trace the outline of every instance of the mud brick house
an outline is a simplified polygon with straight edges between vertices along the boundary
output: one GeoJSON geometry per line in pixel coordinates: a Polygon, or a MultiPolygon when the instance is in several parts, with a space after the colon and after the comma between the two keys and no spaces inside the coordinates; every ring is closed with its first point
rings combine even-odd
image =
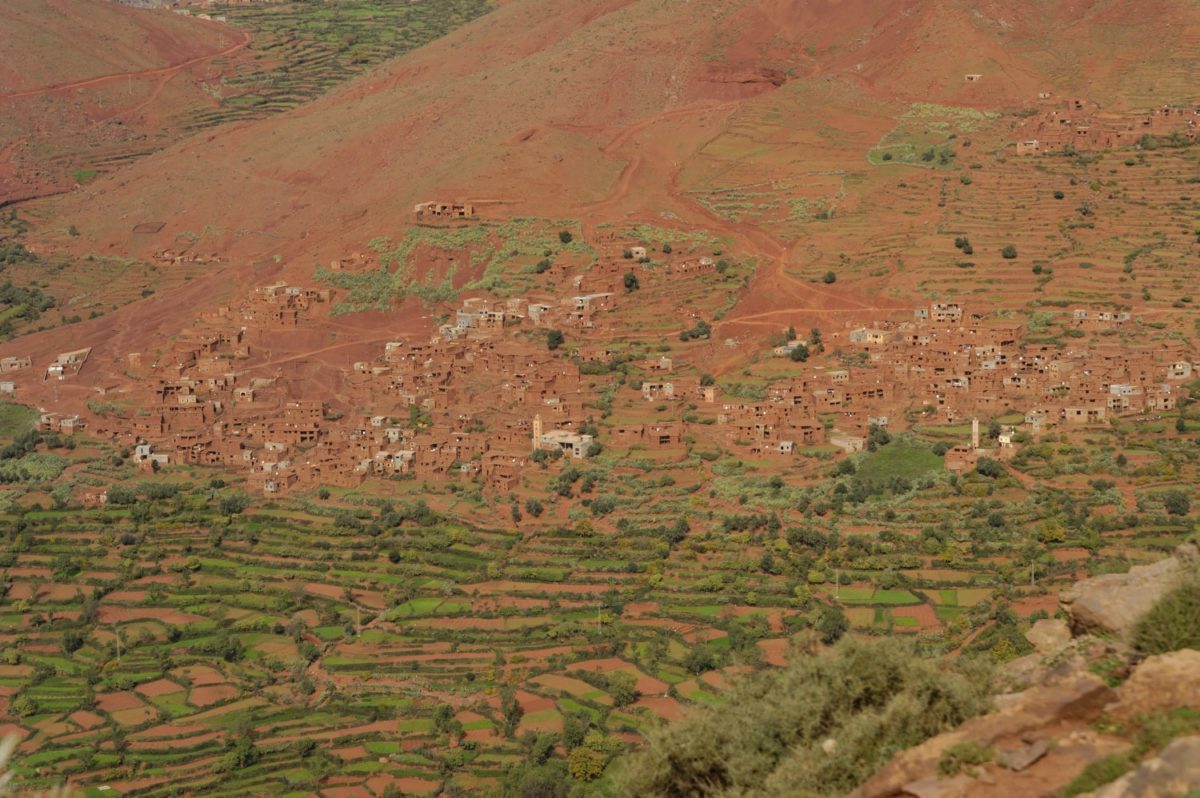
{"type": "Polygon", "coordinates": [[[27,356],[23,357],[16,357],[11,356],[0,358],[0,373],[7,373],[31,367],[32,363],[31,359],[27,356]]]}
{"type": "Polygon", "coordinates": [[[1146,135],[1162,137],[1175,136],[1194,141],[1200,128],[1200,110],[1193,108],[1163,106],[1142,114],[1108,114],[1099,112],[1095,104],[1081,100],[1069,100],[1057,107],[1045,110],[1022,121],[1017,129],[1019,134],[1016,149],[1017,155],[1031,155],[1068,149],[1083,150],[1113,149],[1137,146],[1146,135]]]}
{"type": "Polygon", "coordinates": [[[642,383],[641,390],[641,394],[644,399],[648,401],[667,400],[672,400],[676,398],[673,382],[651,382],[647,381],[642,383]]]}
{"type": "Polygon", "coordinates": [[[47,368],[46,379],[60,379],[77,374],[84,366],[91,352],[91,347],[84,348],[58,354],[47,368]]]}
{"type": "Polygon", "coordinates": [[[413,211],[415,217],[419,220],[444,220],[469,219],[476,216],[476,211],[473,205],[462,202],[427,201],[415,205],[413,211]]]}

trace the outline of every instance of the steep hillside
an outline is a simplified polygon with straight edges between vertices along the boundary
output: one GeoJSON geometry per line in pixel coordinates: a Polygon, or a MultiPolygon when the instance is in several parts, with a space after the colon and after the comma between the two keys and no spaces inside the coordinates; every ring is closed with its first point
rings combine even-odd
{"type": "Polygon", "coordinates": [[[169,250],[200,254],[211,265],[144,302],[130,305],[89,326],[27,337],[21,352],[48,358],[80,336],[108,348],[115,340],[97,332],[122,328],[126,349],[148,348],[180,331],[180,306],[201,310],[267,279],[311,280],[314,266],[359,250],[381,235],[398,239],[412,223],[411,208],[419,200],[459,198],[479,201],[484,217],[579,218],[586,236],[608,223],[639,222],[706,229],[758,264],[749,292],[722,326],[722,335],[764,333],[784,319],[803,324],[847,319],[839,314],[890,308],[914,292],[912,263],[927,262],[931,232],[963,223],[947,206],[944,169],[911,169],[921,148],[942,148],[947,164],[978,169],[986,156],[1004,181],[1003,149],[1013,139],[1014,111],[1035,105],[1038,92],[1079,93],[1111,106],[1127,105],[1128,73],[1082,68],[1094,52],[1136,61],[1155,81],[1139,85],[1158,98],[1176,99],[1188,86],[1179,67],[1195,62],[1200,9],[1180,0],[1162,0],[1153,19],[1174,34],[1153,48],[1130,0],[1008,6],[974,0],[913,0],[900,4],[784,0],[732,3],[700,0],[686,5],[658,0],[518,0],[301,108],[268,119],[219,127],[88,183],[70,195],[24,206],[38,227],[29,242],[38,251],[147,260],[169,250]],[[812,289],[807,282],[837,262],[854,269],[858,280],[835,289],[812,289]]]}
{"type": "MultiPolygon", "coordinates": [[[[646,0],[591,0],[580,2],[520,0],[308,107],[168,151],[61,204],[54,213],[85,231],[80,246],[134,248],[127,222],[151,218],[167,222],[158,244],[183,230],[210,229],[216,244],[239,256],[337,249],[384,231],[388,220],[431,195],[496,198],[516,213],[570,214],[604,200],[590,215],[672,212],[695,222],[699,217],[670,197],[670,177],[742,115],[775,106],[781,117],[756,129],[756,139],[779,156],[776,166],[795,176],[813,165],[790,141],[771,137],[796,127],[821,135],[829,125],[880,133],[913,101],[990,108],[1028,106],[1040,90],[1084,94],[1107,104],[1119,102],[1129,77],[1124,70],[1072,69],[1090,52],[1109,52],[1119,59],[1137,59],[1139,72],[1158,74],[1161,85],[1142,87],[1161,99],[1180,99],[1185,85],[1165,85],[1197,54],[1191,44],[1200,14],[1191,3],[1165,1],[1154,19],[1174,32],[1165,46],[1149,47],[1147,26],[1131,25],[1138,12],[1129,2],[1093,3],[1069,13],[1045,2],[1003,14],[994,4],[947,0],[894,4],[805,2],[727,3],[700,0],[687,6],[646,0]],[[984,75],[979,84],[964,81],[968,71],[984,75]],[[104,214],[90,208],[103,195],[104,214]],[[1079,23],[1079,14],[1097,18],[1094,24],[1079,23]],[[256,199],[230,204],[230,196],[256,199]]],[[[866,141],[841,136],[829,147],[842,163],[861,162],[866,141]]]]}
{"type": "Polygon", "coordinates": [[[0,203],[37,196],[86,182],[134,156],[162,147],[178,138],[178,130],[167,120],[181,111],[213,103],[195,77],[220,77],[207,69],[213,57],[233,55],[249,41],[247,35],[219,23],[188,18],[165,11],[147,11],[96,0],[78,2],[15,0],[0,5],[0,27],[6,32],[0,44],[0,203]]]}

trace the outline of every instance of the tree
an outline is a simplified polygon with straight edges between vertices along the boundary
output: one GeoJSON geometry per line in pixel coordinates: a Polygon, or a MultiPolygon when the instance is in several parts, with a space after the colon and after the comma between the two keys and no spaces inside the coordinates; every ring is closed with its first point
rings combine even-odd
{"type": "Polygon", "coordinates": [[[665,254],[670,254],[673,250],[672,245],[668,242],[664,242],[660,250],[665,254]]]}
{"type": "Polygon", "coordinates": [[[623,279],[625,290],[628,292],[637,291],[640,287],[639,279],[636,274],[632,272],[629,272],[624,275],[623,279]]]}
{"type": "Polygon", "coordinates": [[[1002,475],[1004,471],[1002,464],[998,461],[992,458],[986,457],[981,457],[977,462],[975,471],[980,475],[991,478],[996,478],[1002,475]]]}
{"type": "Polygon", "coordinates": [[[1190,512],[1191,502],[1189,495],[1184,490],[1174,489],[1164,493],[1162,499],[1164,508],[1169,515],[1184,516],[1190,512]]]}
{"type": "Polygon", "coordinates": [[[568,769],[572,777],[581,782],[590,782],[602,776],[607,760],[607,755],[587,745],[581,745],[572,750],[568,756],[568,769]]]}
{"type": "Polygon", "coordinates": [[[1016,247],[1010,244],[1002,248],[1001,254],[1004,259],[1011,260],[1018,257],[1018,252],[1016,247]]]}
{"type": "Polygon", "coordinates": [[[591,725],[591,720],[587,715],[565,714],[563,720],[562,744],[565,749],[569,751],[582,744],[591,725]]]}
{"type": "Polygon", "coordinates": [[[840,607],[829,605],[823,605],[820,611],[816,626],[822,642],[828,645],[836,643],[845,633],[849,627],[849,622],[840,607]]]}
{"type": "Polygon", "coordinates": [[[64,632],[61,643],[64,652],[69,655],[73,653],[83,646],[85,642],[85,636],[80,630],[70,629],[64,632]]]}
{"type": "Polygon", "coordinates": [[[250,499],[245,493],[237,492],[232,494],[222,497],[219,503],[220,512],[225,515],[230,516],[240,514],[246,510],[250,504],[250,499]]]}
{"type": "Polygon", "coordinates": [[[241,735],[234,741],[226,741],[226,752],[221,762],[221,769],[230,772],[241,770],[255,764],[260,759],[260,754],[251,736],[247,733],[241,735]]]}
{"type": "Polygon", "coordinates": [[[528,514],[535,518],[540,517],[544,511],[544,507],[540,501],[531,497],[525,503],[525,509],[528,514]]]}
{"type": "Polygon", "coordinates": [[[716,667],[716,662],[715,657],[711,649],[707,646],[703,644],[698,644],[688,652],[683,661],[683,665],[691,674],[698,675],[707,671],[712,670],[716,667]]]}
{"type": "Polygon", "coordinates": [[[637,689],[637,679],[633,674],[625,671],[616,671],[608,676],[608,690],[616,707],[621,707],[627,706],[637,701],[640,695],[637,689]]]}
{"type": "Polygon", "coordinates": [[[566,244],[572,243],[573,238],[573,234],[569,231],[564,229],[559,232],[559,239],[561,243],[566,244]]]}
{"type": "Polygon", "coordinates": [[[787,342],[795,341],[797,338],[797,333],[794,325],[790,325],[787,329],[785,334],[787,342]]]}
{"type": "Polygon", "coordinates": [[[601,776],[611,756],[620,749],[620,744],[616,739],[608,737],[598,730],[592,730],[587,733],[582,744],[572,749],[567,761],[568,770],[576,780],[584,782],[593,781],[601,776]]]}
{"type": "Polygon", "coordinates": [[[809,357],[809,349],[803,344],[796,344],[789,354],[790,359],[794,362],[805,362],[809,357]]]}
{"type": "Polygon", "coordinates": [[[826,284],[832,284],[836,282],[837,276],[835,272],[831,271],[827,271],[822,277],[822,282],[826,284]]]}
{"type": "Polygon", "coordinates": [[[700,378],[700,385],[706,387],[715,385],[716,381],[714,376],[708,373],[704,373],[700,378]]]}
{"type": "Polygon", "coordinates": [[[549,330],[546,337],[548,349],[552,351],[557,349],[563,345],[565,341],[565,336],[559,329],[549,330]]]}
{"type": "Polygon", "coordinates": [[[503,732],[506,737],[511,738],[515,736],[516,730],[523,716],[523,709],[516,697],[515,691],[507,687],[501,694],[501,710],[503,717],[503,732]]]}

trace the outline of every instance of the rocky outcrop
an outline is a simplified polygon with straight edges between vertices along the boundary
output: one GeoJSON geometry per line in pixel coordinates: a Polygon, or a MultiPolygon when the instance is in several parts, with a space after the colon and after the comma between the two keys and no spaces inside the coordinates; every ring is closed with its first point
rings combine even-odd
{"type": "Polygon", "coordinates": [[[1090,794],[1090,798],[1177,798],[1188,795],[1200,788],[1200,735],[1175,740],[1165,747],[1159,755],[1145,761],[1135,770],[1090,794]]]}
{"type": "Polygon", "coordinates": [[[1200,651],[1185,649],[1152,657],[1139,664],[1119,691],[1119,702],[1109,712],[1116,721],[1128,721],[1140,716],[1181,707],[1200,709],[1200,651]]]}
{"type": "MultiPolygon", "coordinates": [[[[1122,574],[1087,579],[1064,593],[1061,600],[1071,620],[1038,620],[1026,634],[1037,652],[1005,665],[1000,681],[1019,691],[995,697],[994,710],[898,754],[851,795],[855,798],[891,798],[896,795],[923,798],[1002,798],[1010,795],[1056,797],[1089,763],[1133,750],[1129,730],[1136,732],[1141,718],[1181,707],[1200,709],[1200,651],[1184,649],[1140,661],[1128,644],[1111,636],[1127,634],[1146,611],[1200,561],[1195,545],[1184,545],[1169,559],[1122,574]],[[955,760],[963,749],[986,753],[987,761],[960,769],[955,760]],[[1123,725],[1125,734],[1099,732],[1092,724],[1103,716],[1123,725]],[[1105,679],[1126,681],[1114,690],[1105,679]]],[[[1096,791],[1091,798],[1179,797],[1200,786],[1200,736],[1176,740],[1120,779],[1096,791]]]]}
{"type": "Polygon", "coordinates": [[[1174,556],[1146,566],[1135,566],[1126,574],[1107,574],[1083,580],[1061,594],[1060,603],[1070,617],[1072,630],[1078,634],[1087,633],[1126,635],[1140,617],[1148,611],[1176,582],[1178,576],[1184,569],[1194,568],[1200,555],[1195,545],[1183,544],[1177,548],[1174,556]]]}
{"type": "Polygon", "coordinates": [[[937,771],[938,763],[947,750],[956,744],[971,741],[983,746],[990,746],[1007,739],[1037,738],[1041,730],[1068,722],[1086,724],[1099,718],[1116,696],[1100,677],[1087,671],[1074,671],[1069,673],[1052,673],[1047,682],[1005,699],[996,711],[968,721],[958,728],[933,738],[898,755],[851,795],[857,798],[880,798],[911,793],[910,787],[927,779],[937,771]]]}
{"type": "Polygon", "coordinates": [[[1059,619],[1044,619],[1035,622],[1025,636],[1034,647],[1038,653],[1044,655],[1053,654],[1071,642],[1072,638],[1070,629],[1066,621],[1059,619]]]}

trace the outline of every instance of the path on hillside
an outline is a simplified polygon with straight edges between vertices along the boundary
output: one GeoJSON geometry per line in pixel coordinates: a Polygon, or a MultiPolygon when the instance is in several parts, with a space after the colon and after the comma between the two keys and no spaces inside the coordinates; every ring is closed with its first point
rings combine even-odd
{"type": "Polygon", "coordinates": [[[152,69],[117,73],[35,89],[0,95],[0,100],[20,99],[93,86],[122,79],[170,76],[187,67],[209,60],[229,55],[247,46],[253,38],[247,31],[237,30],[242,40],[215,53],[197,56],[174,65],[152,69]]]}
{"type": "MultiPolygon", "coordinates": [[[[784,300],[789,306],[763,310],[754,308],[734,309],[716,325],[717,329],[729,329],[738,325],[767,326],[771,317],[803,315],[814,320],[830,320],[840,314],[883,312],[902,308],[902,304],[890,305],[870,304],[844,292],[802,279],[788,271],[794,244],[787,244],[762,228],[746,223],[735,223],[715,213],[679,187],[682,164],[675,163],[664,193],[671,202],[686,209],[688,216],[703,217],[705,226],[717,234],[739,242],[751,257],[758,261],[758,268],[751,280],[761,296],[784,300]]],[[[604,157],[624,157],[625,166],[605,197],[584,207],[591,212],[615,206],[628,198],[645,164],[645,156],[639,151],[622,151],[635,135],[665,121],[703,113],[717,113],[736,110],[741,104],[738,100],[720,103],[690,106],[656,114],[625,128],[600,149],[604,157]]],[[[656,186],[647,196],[662,195],[665,189],[656,186]]]]}

